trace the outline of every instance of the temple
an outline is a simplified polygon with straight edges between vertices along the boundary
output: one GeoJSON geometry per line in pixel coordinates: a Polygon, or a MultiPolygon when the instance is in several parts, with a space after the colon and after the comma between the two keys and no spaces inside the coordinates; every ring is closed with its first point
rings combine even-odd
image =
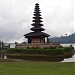
{"type": "Polygon", "coordinates": [[[30,28],[31,32],[24,35],[25,37],[26,39],[27,37],[28,43],[26,43],[16,44],[15,48],[48,48],[54,46],[60,46],[60,44],[53,44],[49,42],[49,38],[47,37],[51,36],[43,31],[46,30],[42,27],[45,25],[42,24],[43,20],[42,22],[41,12],[39,6],[39,4],[37,3],[35,4],[34,15],[33,13],[34,16],[32,21],[34,22],[31,24],[32,26],[31,30],[30,28]]]}
{"type": "Polygon", "coordinates": [[[50,35],[46,33],[42,32],[46,29],[42,28],[43,24],[41,23],[43,22],[42,19],[40,12],[41,14],[40,10],[39,5],[37,2],[35,5],[34,14],[32,15],[34,15],[33,19],[33,23],[30,25],[34,26],[29,30],[33,31],[24,35],[26,39],[27,37],[28,41],[28,45],[29,43],[32,44],[37,44],[44,43],[48,43],[48,38],[50,35]]]}

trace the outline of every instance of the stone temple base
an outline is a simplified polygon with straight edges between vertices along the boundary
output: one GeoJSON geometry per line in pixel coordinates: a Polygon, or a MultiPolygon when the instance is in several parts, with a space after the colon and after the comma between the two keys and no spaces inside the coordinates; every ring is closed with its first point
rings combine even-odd
{"type": "Polygon", "coordinates": [[[60,46],[60,44],[53,44],[49,43],[47,44],[43,43],[39,43],[37,44],[16,44],[16,48],[48,48],[54,46],[60,46]]]}

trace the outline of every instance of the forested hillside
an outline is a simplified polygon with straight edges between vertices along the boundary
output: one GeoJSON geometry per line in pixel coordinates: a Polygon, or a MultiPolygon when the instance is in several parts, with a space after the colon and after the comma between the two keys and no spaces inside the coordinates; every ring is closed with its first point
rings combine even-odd
{"type": "Polygon", "coordinates": [[[72,34],[68,36],[64,36],[58,37],[49,38],[49,42],[51,42],[56,43],[54,42],[59,43],[75,43],[75,33],[72,34]]]}

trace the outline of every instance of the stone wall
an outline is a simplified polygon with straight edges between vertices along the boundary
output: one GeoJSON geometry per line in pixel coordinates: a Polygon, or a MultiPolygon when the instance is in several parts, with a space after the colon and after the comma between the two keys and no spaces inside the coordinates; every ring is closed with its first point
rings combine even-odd
{"type": "Polygon", "coordinates": [[[58,45],[54,44],[56,45],[50,43],[48,44],[42,43],[38,43],[36,44],[16,44],[16,46],[14,47],[19,48],[28,48],[26,47],[31,48],[48,48],[52,46],[60,46],[60,44],[56,44],[58,45]]]}
{"type": "Polygon", "coordinates": [[[43,38],[32,38],[32,43],[31,41],[32,44],[39,43],[44,43],[44,42],[43,38]]]}

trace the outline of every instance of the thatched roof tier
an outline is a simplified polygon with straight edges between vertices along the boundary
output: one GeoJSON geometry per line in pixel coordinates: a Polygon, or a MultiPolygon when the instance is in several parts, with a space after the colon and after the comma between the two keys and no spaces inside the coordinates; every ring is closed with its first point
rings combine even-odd
{"type": "Polygon", "coordinates": [[[49,37],[50,35],[46,33],[42,32],[38,32],[34,33],[35,32],[31,32],[29,33],[28,33],[24,35],[26,37],[24,38],[33,37],[49,37]]]}
{"type": "Polygon", "coordinates": [[[29,30],[35,31],[33,32],[38,31],[44,31],[45,29],[41,27],[33,27],[29,30]]]}
{"type": "Polygon", "coordinates": [[[43,24],[37,23],[37,22],[30,25],[34,26],[43,26],[43,24]]]}

